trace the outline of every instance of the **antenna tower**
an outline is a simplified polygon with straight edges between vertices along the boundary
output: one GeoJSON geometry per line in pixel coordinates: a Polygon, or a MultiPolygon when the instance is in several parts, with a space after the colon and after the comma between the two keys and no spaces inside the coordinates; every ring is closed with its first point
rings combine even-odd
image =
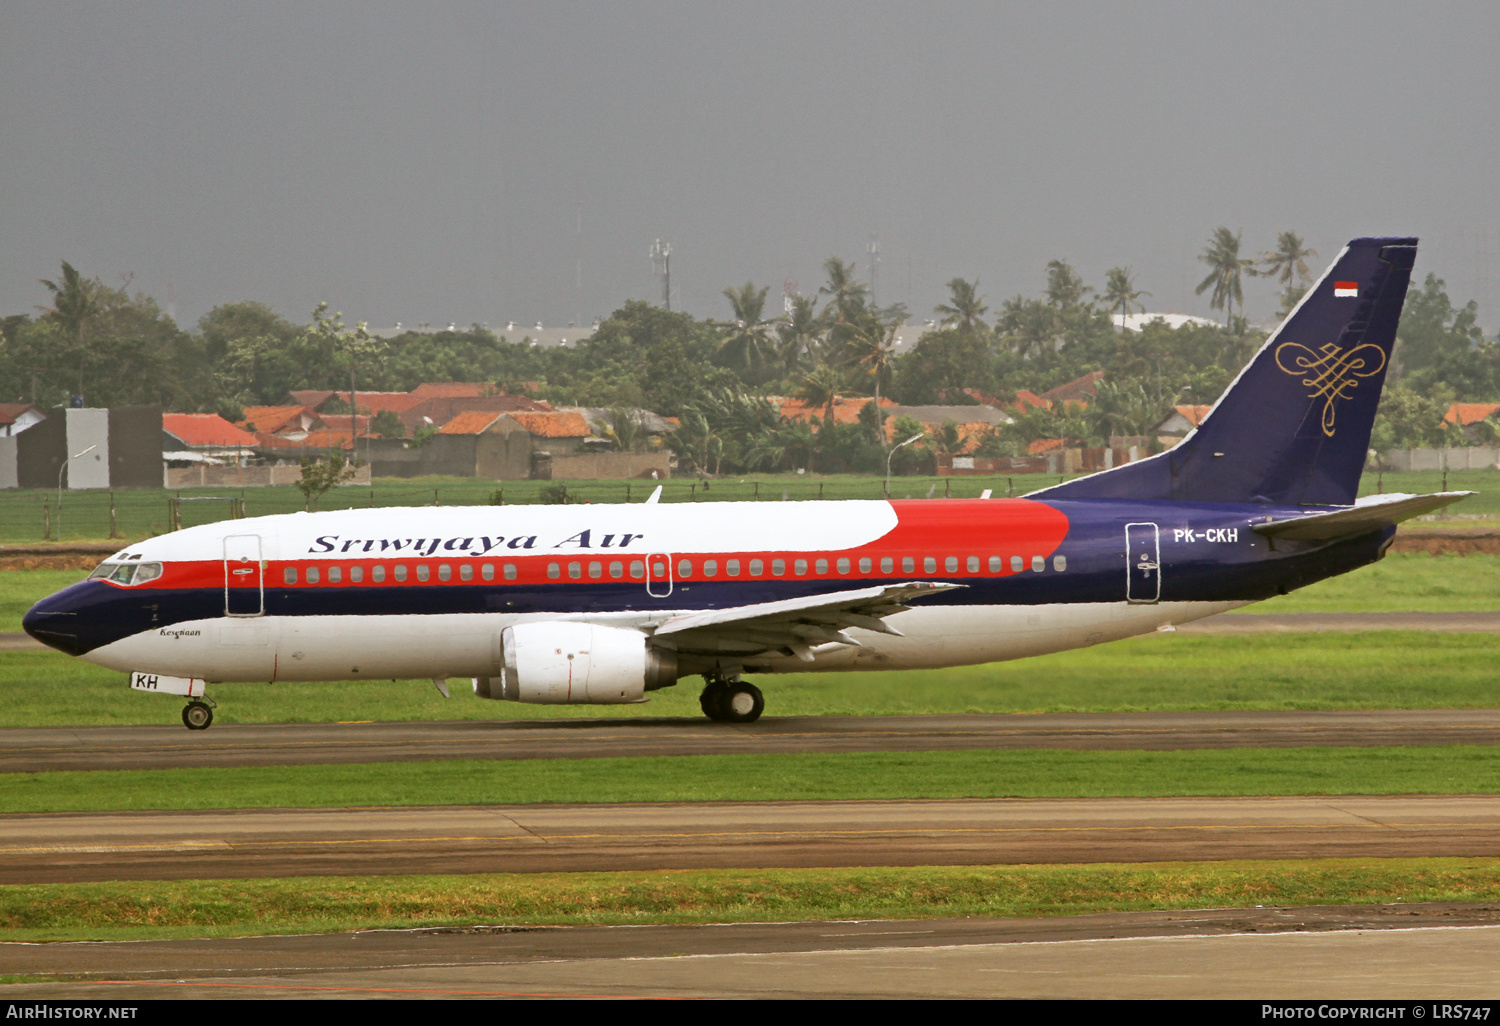
{"type": "Polygon", "coordinates": [[[663,306],[670,313],[671,307],[670,261],[671,251],[671,245],[657,238],[651,249],[651,254],[654,275],[662,281],[662,288],[663,306]]]}

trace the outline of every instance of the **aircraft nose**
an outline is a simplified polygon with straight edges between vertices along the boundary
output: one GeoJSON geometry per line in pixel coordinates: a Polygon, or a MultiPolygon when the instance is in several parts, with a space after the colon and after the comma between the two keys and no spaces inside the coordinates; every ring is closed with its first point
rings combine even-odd
{"type": "Polygon", "coordinates": [[[80,643],[78,624],[79,616],[69,593],[70,588],[37,602],[23,617],[22,626],[26,633],[42,643],[71,655],[81,655],[88,648],[80,643]]]}

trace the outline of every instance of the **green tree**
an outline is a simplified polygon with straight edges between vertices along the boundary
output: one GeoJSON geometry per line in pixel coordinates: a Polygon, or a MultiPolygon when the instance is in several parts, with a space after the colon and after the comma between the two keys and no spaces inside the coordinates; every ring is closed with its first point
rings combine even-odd
{"type": "Polygon", "coordinates": [[[305,498],[305,509],[309,512],[313,511],[324,494],[333,487],[353,478],[358,466],[357,461],[349,460],[341,452],[331,451],[326,461],[303,459],[301,465],[301,478],[295,485],[305,498]]]}
{"type": "Polygon", "coordinates": [[[100,296],[103,286],[96,280],[85,279],[67,260],[61,263],[62,275],[55,281],[43,279],[41,283],[52,293],[52,307],[42,307],[45,317],[59,324],[72,350],[72,354],[78,365],[77,394],[84,395],[84,379],[85,365],[93,354],[86,342],[88,331],[102,311],[100,296]]]}
{"type": "Polygon", "coordinates": [[[784,373],[792,374],[804,367],[812,367],[819,362],[823,327],[817,315],[815,299],[797,295],[790,298],[790,310],[777,327],[784,373]]]}
{"type": "Polygon", "coordinates": [[[1055,259],[1048,262],[1046,294],[1048,302],[1058,310],[1067,310],[1085,303],[1088,295],[1094,290],[1083,283],[1081,277],[1067,261],[1055,259]]]}
{"type": "Polygon", "coordinates": [[[1118,312],[1121,318],[1120,324],[1123,329],[1125,319],[1133,309],[1144,311],[1145,306],[1137,301],[1142,295],[1149,296],[1151,293],[1135,289],[1131,268],[1118,266],[1107,270],[1105,291],[1102,298],[1105,306],[1112,313],[1118,312]]]}
{"type": "Polygon", "coordinates": [[[1313,278],[1305,260],[1317,257],[1316,251],[1306,246],[1304,239],[1293,231],[1283,231],[1278,233],[1276,250],[1264,253],[1251,269],[1251,273],[1266,277],[1274,277],[1282,285],[1281,300],[1283,317],[1289,313],[1305,293],[1313,278]]]}
{"type": "Polygon", "coordinates": [[[376,414],[370,424],[370,429],[373,434],[389,439],[397,439],[406,437],[406,428],[395,411],[388,409],[383,409],[376,414]]]}
{"type": "Polygon", "coordinates": [[[739,372],[746,381],[752,384],[762,383],[774,370],[778,354],[771,338],[770,327],[773,322],[762,318],[768,287],[757,288],[749,281],[742,286],[725,288],[722,293],[729,299],[734,315],[733,323],[722,325],[723,336],[718,348],[718,356],[723,363],[739,372]]]}
{"type": "Polygon", "coordinates": [[[989,330],[982,317],[989,310],[982,297],[977,292],[978,280],[971,282],[955,277],[948,282],[950,297],[949,303],[936,306],[933,311],[940,316],[939,325],[947,327],[954,327],[967,334],[975,334],[989,330]]]}
{"type": "Polygon", "coordinates": [[[1253,261],[1244,260],[1239,253],[1242,233],[1231,233],[1227,227],[1222,226],[1216,229],[1204,251],[1198,259],[1211,267],[1210,272],[1195,289],[1195,294],[1201,295],[1211,289],[1210,308],[1226,311],[1226,325],[1230,325],[1235,303],[1239,303],[1243,312],[1243,276],[1253,268],[1253,261]]]}

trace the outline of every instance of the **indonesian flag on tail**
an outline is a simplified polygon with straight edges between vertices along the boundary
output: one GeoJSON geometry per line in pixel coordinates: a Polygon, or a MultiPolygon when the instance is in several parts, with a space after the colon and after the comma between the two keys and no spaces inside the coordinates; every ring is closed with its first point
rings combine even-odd
{"type": "Polygon", "coordinates": [[[1334,291],[1335,297],[1357,297],[1358,293],[1358,283],[1350,281],[1336,281],[1334,291]]]}

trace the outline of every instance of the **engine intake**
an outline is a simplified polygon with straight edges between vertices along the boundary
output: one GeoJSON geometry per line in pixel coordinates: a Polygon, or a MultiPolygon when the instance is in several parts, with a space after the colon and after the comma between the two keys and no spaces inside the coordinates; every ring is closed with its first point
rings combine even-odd
{"type": "Polygon", "coordinates": [[[498,637],[500,677],[473,678],[474,694],[483,698],[542,704],[622,704],[643,701],[645,691],[673,685],[678,677],[675,652],[655,649],[639,631],[577,622],[555,621],[520,624],[502,629],[498,637]]]}

